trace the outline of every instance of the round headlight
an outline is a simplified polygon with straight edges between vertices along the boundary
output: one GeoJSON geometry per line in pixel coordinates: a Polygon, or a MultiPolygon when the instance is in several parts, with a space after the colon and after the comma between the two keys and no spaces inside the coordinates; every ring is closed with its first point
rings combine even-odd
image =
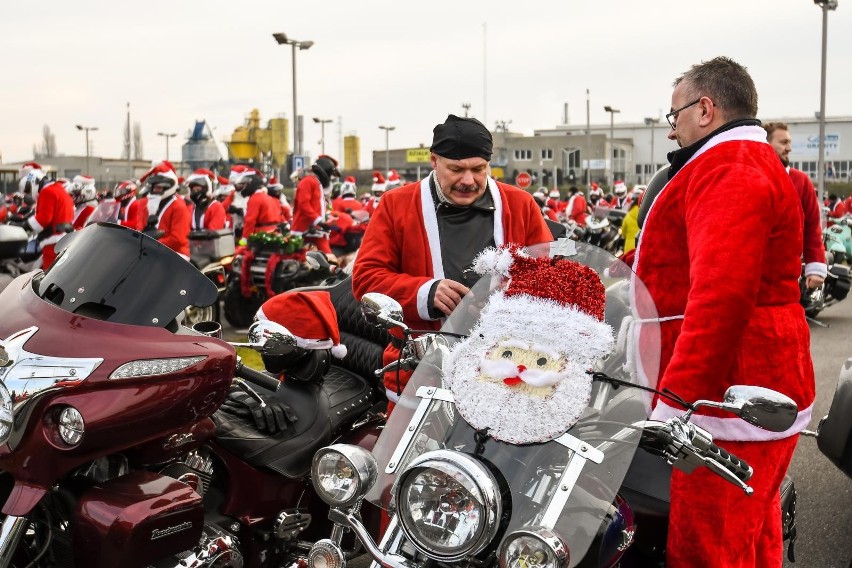
{"type": "Polygon", "coordinates": [[[492,473],[481,463],[468,455],[446,450],[438,450],[421,455],[400,475],[394,490],[394,495],[402,528],[408,538],[416,548],[429,557],[445,561],[454,561],[479,552],[493,540],[499,527],[502,507],[498,485],[492,473]]]}
{"type": "Polygon", "coordinates": [[[567,546],[556,534],[549,530],[539,527],[530,527],[513,532],[506,536],[500,548],[499,558],[500,568],[563,568],[567,566],[569,561],[569,554],[567,546]]]}
{"type": "Polygon", "coordinates": [[[308,561],[309,568],[345,568],[346,563],[344,554],[338,545],[328,539],[322,539],[314,544],[309,552],[308,561]]]}
{"type": "Polygon", "coordinates": [[[314,457],[311,471],[313,484],[319,496],[328,504],[334,506],[351,506],[365,495],[375,482],[377,477],[377,465],[372,455],[366,450],[361,447],[343,444],[335,444],[318,450],[314,457]]]}
{"type": "Polygon", "coordinates": [[[0,380],[0,444],[6,443],[11,435],[14,417],[13,412],[13,402],[10,394],[5,385],[0,380]]]}
{"type": "Polygon", "coordinates": [[[74,407],[68,406],[63,409],[60,414],[58,424],[58,428],[60,436],[64,442],[70,445],[77,445],[82,439],[85,428],[83,418],[79,411],[74,407]]]}

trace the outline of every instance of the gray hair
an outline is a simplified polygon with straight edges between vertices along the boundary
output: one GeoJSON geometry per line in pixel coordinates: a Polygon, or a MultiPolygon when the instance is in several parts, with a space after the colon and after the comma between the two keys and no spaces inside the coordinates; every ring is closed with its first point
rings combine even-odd
{"type": "Polygon", "coordinates": [[[726,121],[747,118],[756,118],[758,108],[758,98],[755,85],[746,68],[727,57],[720,56],[711,60],[694,65],[674,81],[673,87],[683,82],[689,99],[705,96],[709,97],[721,112],[726,121]]]}

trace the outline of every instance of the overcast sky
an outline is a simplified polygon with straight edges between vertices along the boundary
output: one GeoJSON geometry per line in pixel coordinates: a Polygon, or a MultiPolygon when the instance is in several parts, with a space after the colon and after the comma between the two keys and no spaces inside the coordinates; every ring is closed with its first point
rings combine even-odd
{"type": "MultiPolygon", "coordinates": [[[[371,151],[385,148],[383,124],[397,127],[390,135],[390,148],[430,145],[432,128],[450,113],[463,114],[463,103],[493,131],[495,121],[511,121],[510,130],[527,134],[562,123],[563,105],[568,102],[570,123],[586,123],[586,88],[591,92],[591,123],[609,123],[604,104],[622,110],[615,122],[634,122],[669,111],[672,80],[694,63],[725,54],[747,66],[758,86],[760,117],[810,117],[819,107],[821,11],[811,0],[650,0],[537,1],[479,0],[304,2],[245,0],[147,0],[138,3],[101,0],[35,0],[3,2],[0,41],[5,78],[0,96],[0,151],[5,162],[29,159],[46,123],[53,130],[60,154],[85,155],[84,135],[74,124],[99,127],[91,136],[95,155],[120,157],[127,101],[131,106],[131,121],[141,123],[146,159],[164,159],[166,146],[158,131],[179,133],[170,148],[173,158],[196,119],[206,119],[219,139],[227,139],[252,108],[259,108],[262,120],[292,113],[291,47],[277,45],[271,33],[284,32],[294,39],[315,41],[313,48],[297,52],[298,110],[306,119],[305,150],[319,154],[320,128],[311,117],[332,118],[336,123],[326,125],[326,153],[338,155],[338,117],[344,134],[357,133],[361,139],[361,168],[372,168],[371,151]]],[[[827,116],[852,116],[852,2],[841,0],[837,10],[829,13],[827,116]]]]}

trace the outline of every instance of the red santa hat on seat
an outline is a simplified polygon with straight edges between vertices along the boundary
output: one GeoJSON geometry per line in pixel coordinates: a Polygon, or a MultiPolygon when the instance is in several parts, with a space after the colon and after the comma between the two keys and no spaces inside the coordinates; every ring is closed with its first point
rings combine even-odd
{"type": "Polygon", "coordinates": [[[341,345],[336,313],[328,292],[318,291],[303,292],[297,291],[289,291],[275,296],[265,302],[257,312],[257,319],[272,321],[286,327],[295,337],[297,346],[307,349],[329,349],[334,357],[341,359],[347,354],[346,345],[341,345]]]}

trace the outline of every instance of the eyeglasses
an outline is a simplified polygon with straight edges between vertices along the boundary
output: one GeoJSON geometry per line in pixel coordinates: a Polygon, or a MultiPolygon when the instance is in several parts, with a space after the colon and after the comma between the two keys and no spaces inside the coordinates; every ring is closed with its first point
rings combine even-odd
{"type": "Polygon", "coordinates": [[[681,111],[686,109],[696,104],[700,101],[702,97],[699,98],[688,104],[682,107],[672,111],[664,116],[668,123],[673,130],[676,128],[676,124],[678,115],[681,111]]]}

